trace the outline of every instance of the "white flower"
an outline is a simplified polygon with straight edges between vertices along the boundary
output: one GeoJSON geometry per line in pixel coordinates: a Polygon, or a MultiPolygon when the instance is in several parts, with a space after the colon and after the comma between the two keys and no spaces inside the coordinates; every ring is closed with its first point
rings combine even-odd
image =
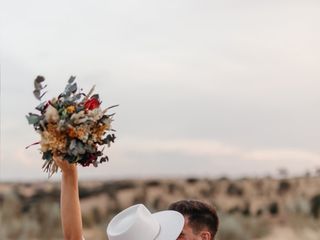
{"type": "Polygon", "coordinates": [[[75,124],[79,124],[84,122],[88,119],[87,118],[85,114],[85,111],[83,110],[77,113],[72,114],[71,118],[70,118],[75,124]]]}
{"type": "Polygon", "coordinates": [[[59,115],[57,109],[53,107],[53,106],[49,104],[46,110],[45,114],[45,118],[47,122],[55,123],[59,121],[59,115]]]}
{"type": "Polygon", "coordinates": [[[92,110],[89,110],[87,114],[87,115],[91,120],[95,122],[99,120],[102,116],[103,115],[101,110],[100,108],[96,108],[92,110]]]}

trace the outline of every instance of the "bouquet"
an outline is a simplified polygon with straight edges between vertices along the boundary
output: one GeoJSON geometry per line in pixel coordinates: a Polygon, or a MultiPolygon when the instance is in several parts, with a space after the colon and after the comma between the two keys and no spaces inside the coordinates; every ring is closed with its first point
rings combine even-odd
{"type": "MultiPolygon", "coordinates": [[[[103,151],[106,144],[109,148],[111,142],[115,141],[114,129],[111,128],[111,124],[114,114],[107,114],[108,110],[119,105],[111,106],[103,110],[101,108],[101,102],[98,94],[93,94],[95,86],[92,87],[88,94],[84,94],[82,90],[78,91],[74,76],[71,76],[63,92],[56,98],[42,102],[34,109],[39,110],[40,114],[30,113],[26,116],[28,123],[33,125],[36,132],[40,134],[41,140],[28,146],[29,147],[36,144],[40,144],[41,148],[42,158],[45,161],[42,168],[46,172],[51,176],[58,171],[58,167],[53,160],[53,155],[58,155],[71,164],[76,163],[85,166],[94,165],[96,168],[100,163],[108,161],[108,156],[104,155],[103,151]]],[[[46,87],[43,83],[45,79],[43,76],[38,76],[34,81],[34,96],[40,101],[46,92],[43,92],[46,87]]]]}

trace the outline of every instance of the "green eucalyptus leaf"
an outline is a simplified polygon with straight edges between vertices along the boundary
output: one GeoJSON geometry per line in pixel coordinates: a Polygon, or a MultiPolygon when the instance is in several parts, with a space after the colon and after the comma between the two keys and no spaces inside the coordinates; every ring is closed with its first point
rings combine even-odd
{"type": "Polygon", "coordinates": [[[42,82],[44,82],[45,78],[42,76],[37,76],[37,77],[34,81],[34,86],[35,90],[33,92],[34,96],[39,100],[44,96],[46,92],[45,91],[42,95],[41,93],[41,90],[45,88],[46,86],[47,85],[43,86],[42,87],[42,82]]]}
{"type": "Polygon", "coordinates": [[[30,115],[26,115],[26,117],[28,121],[29,124],[35,124],[39,123],[40,119],[41,121],[41,116],[36,114],[30,113],[28,114],[30,115]]]}
{"type": "Polygon", "coordinates": [[[74,79],[75,81],[76,76],[70,76],[69,81],[68,79],[68,83],[73,83],[74,79]]]}
{"type": "Polygon", "coordinates": [[[43,102],[36,107],[35,109],[36,109],[42,112],[43,110],[44,112],[47,102],[45,102],[47,101],[43,102]]]}

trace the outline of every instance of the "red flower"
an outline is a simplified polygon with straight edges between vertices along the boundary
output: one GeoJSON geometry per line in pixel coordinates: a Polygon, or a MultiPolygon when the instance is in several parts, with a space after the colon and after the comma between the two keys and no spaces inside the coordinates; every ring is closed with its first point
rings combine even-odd
{"type": "Polygon", "coordinates": [[[92,110],[99,107],[100,105],[100,103],[98,99],[94,98],[91,98],[87,100],[84,105],[85,109],[90,110],[92,110]]]}

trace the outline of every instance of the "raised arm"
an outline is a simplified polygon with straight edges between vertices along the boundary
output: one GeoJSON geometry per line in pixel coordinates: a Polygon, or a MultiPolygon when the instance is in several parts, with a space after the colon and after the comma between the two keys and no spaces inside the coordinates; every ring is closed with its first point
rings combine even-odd
{"type": "Polygon", "coordinates": [[[82,220],[79,196],[77,167],[76,164],[70,164],[55,155],[54,160],[59,167],[60,167],[62,171],[61,192],[60,203],[61,201],[61,219],[63,231],[64,239],[67,240],[82,240],[83,238],[82,220]]]}

